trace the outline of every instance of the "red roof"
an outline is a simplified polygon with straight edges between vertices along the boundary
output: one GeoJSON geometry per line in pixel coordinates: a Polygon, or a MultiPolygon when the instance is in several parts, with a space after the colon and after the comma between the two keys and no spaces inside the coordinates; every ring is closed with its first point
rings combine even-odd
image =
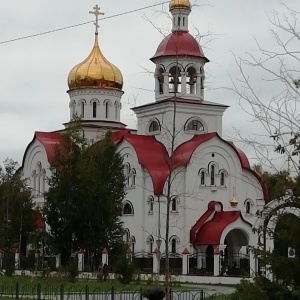
{"type": "Polygon", "coordinates": [[[198,231],[211,214],[213,214],[215,210],[215,205],[216,201],[210,201],[208,205],[208,210],[200,217],[192,228],[191,227],[190,234],[190,243],[194,244],[195,243],[196,235],[198,231]]]}
{"type": "Polygon", "coordinates": [[[44,219],[40,211],[38,210],[33,210],[33,217],[36,223],[36,227],[39,229],[45,229],[45,224],[44,219]]]}
{"type": "MultiPolygon", "coordinates": [[[[127,129],[114,132],[113,137],[114,140],[119,142],[126,140],[133,146],[137,154],[139,162],[143,167],[147,169],[151,176],[155,195],[161,195],[163,192],[163,188],[166,180],[170,172],[170,158],[164,145],[158,141],[154,136],[132,134],[127,129]]],[[[242,168],[249,171],[254,174],[261,184],[265,200],[268,201],[268,192],[267,187],[260,176],[250,168],[250,164],[247,157],[243,151],[239,149],[231,142],[222,139],[216,132],[196,135],[191,139],[183,143],[176,148],[173,155],[173,170],[179,167],[182,167],[188,165],[194,152],[199,146],[215,137],[230,146],[237,154],[242,168]]]]}
{"type": "Polygon", "coordinates": [[[61,134],[56,132],[35,132],[35,138],[40,141],[43,145],[45,149],[47,154],[48,162],[51,162],[54,156],[55,152],[55,145],[59,144],[61,138],[61,134]]]}
{"type": "Polygon", "coordinates": [[[185,255],[190,254],[190,253],[187,248],[185,248],[182,253],[183,254],[185,255]]]}
{"type": "Polygon", "coordinates": [[[192,35],[185,31],[174,31],[163,39],[159,45],[155,54],[151,59],[152,60],[158,57],[169,56],[191,56],[204,58],[207,62],[209,61],[205,56],[200,46],[196,40],[192,35]]]}
{"type": "Polygon", "coordinates": [[[156,139],[154,136],[148,136],[142,135],[132,134],[127,130],[124,130],[114,133],[113,137],[115,141],[119,141],[119,143],[125,140],[129,142],[132,145],[136,152],[140,165],[144,167],[149,173],[151,177],[153,183],[154,193],[156,195],[161,195],[163,192],[163,188],[166,180],[169,174],[169,157],[166,149],[164,145],[158,141],[156,139]]]}
{"type": "Polygon", "coordinates": [[[102,254],[108,254],[108,252],[107,248],[104,248],[102,252],[102,254]]]}
{"type": "Polygon", "coordinates": [[[200,229],[197,234],[194,242],[192,243],[195,245],[219,245],[221,236],[224,230],[227,226],[235,221],[241,216],[241,212],[239,211],[223,211],[219,212],[215,212],[215,213],[212,219],[204,224],[200,229]]]}

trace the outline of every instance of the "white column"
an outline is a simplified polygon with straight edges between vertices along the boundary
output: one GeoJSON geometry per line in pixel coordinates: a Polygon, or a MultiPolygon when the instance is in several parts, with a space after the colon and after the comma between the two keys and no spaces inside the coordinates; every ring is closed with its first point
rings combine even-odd
{"type": "Polygon", "coordinates": [[[154,75],[155,81],[155,96],[159,96],[160,92],[159,94],[159,84],[158,75],[154,75]]]}
{"type": "Polygon", "coordinates": [[[182,253],[182,275],[187,275],[189,272],[189,255],[190,253],[186,247],[182,253]]]}
{"type": "Polygon", "coordinates": [[[15,252],[15,268],[16,270],[20,269],[20,251],[18,247],[15,252]]]}
{"type": "Polygon", "coordinates": [[[164,81],[163,90],[163,94],[168,96],[170,95],[169,90],[169,73],[164,73],[162,74],[164,77],[164,81]]]}
{"type": "Polygon", "coordinates": [[[103,266],[105,263],[108,264],[108,252],[107,248],[104,248],[102,252],[102,262],[103,266]]]}
{"type": "Polygon", "coordinates": [[[153,257],[152,255],[153,261],[153,272],[154,274],[158,274],[158,249],[156,248],[153,252],[153,257]]]}
{"type": "Polygon", "coordinates": [[[84,269],[84,250],[81,248],[78,253],[78,271],[82,272],[84,269]]]}
{"type": "Polygon", "coordinates": [[[220,253],[219,246],[214,246],[214,276],[219,276],[220,274],[220,253]]]}
{"type": "Polygon", "coordinates": [[[273,274],[272,269],[270,264],[267,264],[266,267],[266,278],[270,280],[271,281],[273,281],[273,274]]]}
{"type": "Polygon", "coordinates": [[[197,249],[197,269],[201,269],[202,268],[202,264],[203,254],[201,250],[199,249],[197,249]]]}
{"type": "Polygon", "coordinates": [[[201,96],[201,75],[200,73],[196,73],[197,78],[196,81],[196,94],[197,96],[201,96]]]}
{"type": "Polygon", "coordinates": [[[60,253],[56,255],[56,269],[59,269],[61,266],[61,254],[60,253]]]}
{"type": "Polygon", "coordinates": [[[186,94],[186,78],[187,80],[186,76],[187,72],[182,72],[180,73],[181,77],[181,92],[182,94],[186,94]]]}

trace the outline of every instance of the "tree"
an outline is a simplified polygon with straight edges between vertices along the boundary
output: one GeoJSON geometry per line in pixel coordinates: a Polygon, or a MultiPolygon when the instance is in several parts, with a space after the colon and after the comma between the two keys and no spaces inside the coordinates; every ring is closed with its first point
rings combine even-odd
{"type": "Polygon", "coordinates": [[[18,163],[11,159],[6,159],[3,164],[3,167],[0,167],[0,213],[1,217],[0,226],[0,244],[6,251],[7,254],[14,248],[19,247],[22,254],[26,254],[26,245],[30,236],[36,230],[36,223],[35,216],[33,212],[33,203],[30,189],[26,186],[26,181],[21,178],[21,175],[18,171],[18,163]]]}
{"type": "Polygon", "coordinates": [[[278,171],[289,162],[298,174],[299,168],[299,159],[297,158],[300,148],[299,137],[300,128],[298,112],[299,112],[300,86],[299,66],[300,58],[299,44],[300,38],[300,30],[297,22],[300,12],[292,9],[282,3],[282,16],[275,12],[269,16],[271,26],[271,32],[274,38],[276,45],[270,49],[265,48],[262,44],[256,41],[258,50],[256,54],[248,53],[246,58],[235,56],[235,60],[240,74],[239,78],[231,78],[233,86],[229,90],[233,91],[239,98],[242,109],[251,117],[251,121],[260,124],[260,132],[256,134],[252,131],[250,136],[245,138],[245,134],[237,131],[238,136],[237,140],[251,146],[261,164],[265,167],[278,171]],[[259,78],[262,76],[260,82],[263,82],[264,91],[257,90],[253,82],[253,78],[259,78]],[[274,149],[280,155],[274,156],[274,149]],[[267,143],[266,137],[271,138],[267,143]]]}
{"type": "Polygon", "coordinates": [[[117,151],[117,146],[113,143],[111,132],[107,132],[103,139],[90,147],[82,135],[79,123],[75,121],[73,125],[62,135],[61,142],[56,148],[55,155],[50,167],[52,175],[48,180],[49,184],[49,189],[45,196],[45,204],[44,213],[46,217],[46,221],[50,228],[49,237],[50,244],[53,252],[62,254],[62,263],[65,264],[69,261],[71,254],[83,248],[89,257],[93,256],[102,251],[103,247],[109,247],[120,239],[122,235],[122,225],[119,219],[122,212],[122,201],[125,195],[124,187],[123,161],[117,151]]]}

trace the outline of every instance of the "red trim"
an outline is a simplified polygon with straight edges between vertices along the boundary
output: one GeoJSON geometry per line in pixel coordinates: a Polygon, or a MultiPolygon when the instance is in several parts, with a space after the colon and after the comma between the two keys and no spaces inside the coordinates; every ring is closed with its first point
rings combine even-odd
{"type": "Polygon", "coordinates": [[[187,255],[190,254],[190,253],[186,247],[182,253],[183,255],[187,255]]]}
{"type": "Polygon", "coordinates": [[[210,201],[208,205],[208,210],[199,218],[195,224],[191,229],[190,232],[190,243],[193,244],[195,243],[196,236],[198,231],[208,218],[209,216],[215,212],[215,205],[216,201],[210,201]]]}
{"type": "Polygon", "coordinates": [[[107,248],[104,248],[102,252],[102,254],[108,254],[108,252],[107,248]]]}
{"type": "Polygon", "coordinates": [[[200,46],[196,40],[192,35],[185,31],[174,31],[163,39],[159,45],[155,54],[151,59],[153,61],[155,58],[167,56],[190,56],[203,58],[206,62],[210,62],[205,56],[200,46]]]}
{"type": "Polygon", "coordinates": [[[45,229],[45,221],[40,211],[38,210],[33,210],[33,216],[37,229],[45,229]]]}
{"type": "Polygon", "coordinates": [[[193,244],[198,246],[203,245],[219,245],[221,236],[225,228],[230,224],[234,222],[241,216],[241,212],[239,211],[228,211],[224,212],[223,211],[219,212],[215,212],[215,213],[212,219],[204,224],[197,233],[196,238],[193,244]]]}
{"type": "Polygon", "coordinates": [[[156,249],[152,252],[155,254],[159,253],[158,252],[158,248],[154,248],[156,249]]]}

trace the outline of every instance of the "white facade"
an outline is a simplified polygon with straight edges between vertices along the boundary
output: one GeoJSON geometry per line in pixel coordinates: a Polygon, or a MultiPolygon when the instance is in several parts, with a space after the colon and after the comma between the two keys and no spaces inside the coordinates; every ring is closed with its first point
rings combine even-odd
{"type": "MultiPolygon", "coordinates": [[[[213,247],[214,263],[214,275],[219,275],[220,271],[216,265],[220,258],[220,250],[226,251],[227,255],[241,253],[245,247],[257,240],[250,229],[256,220],[255,212],[263,207],[267,198],[267,193],[258,175],[253,172],[245,155],[231,143],[222,139],[222,115],[229,106],[204,100],[204,65],[208,61],[197,42],[188,32],[188,18],[190,7],[170,10],[173,15],[173,31],[169,37],[160,44],[155,55],[150,59],[154,62],[155,78],[155,101],[133,109],[137,117],[137,132],[121,131],[126,126],[120,122],[121,99],[123,92],[120,88],[113,89],[98,86],[73,88],[68,91],[70,98],[70,119],[66,127],[75,115],[81,117],[85,136],[92,142],[96,142],[109,127],[118,132],[118,147],[123,158],[126,177],[126,194],[122,219],[126,232],[124,238],[129,244],[134,255],[150,257],[155,252],[156,240],[165,236],[167,197],[167,177],[171,176],[170,230],[168,243],[170,251],[179,256],[185,251],[191,254],[197,253],[197,269],[207,268],[206,257],[208,247],[213,247]],[[216,218],[218,228],[212,236],[208,236],[210,221],[213,227],[216,218]],[[174,134],[174,152],[171,158],[173,132],[174,134]],[[173,40],[178,41],[174,47],[168,43],[173,40]],[[233,202],[233,197],[237,198],[237,203],[233,202]],[[170,176],[170,163],[173,168],[170,176]]],[[[37,133],[24,154],[23,165],[24,177],[28,179],[35,194],[38,206],[43,205],[43,193],[48,188],[45,178],[51,176],[49,166],[54,145],[59,142],[59,132],[50,133],[37,133]]],[[[163,242],[160,249],[164,257],[165,246],[163,242]]]]}

